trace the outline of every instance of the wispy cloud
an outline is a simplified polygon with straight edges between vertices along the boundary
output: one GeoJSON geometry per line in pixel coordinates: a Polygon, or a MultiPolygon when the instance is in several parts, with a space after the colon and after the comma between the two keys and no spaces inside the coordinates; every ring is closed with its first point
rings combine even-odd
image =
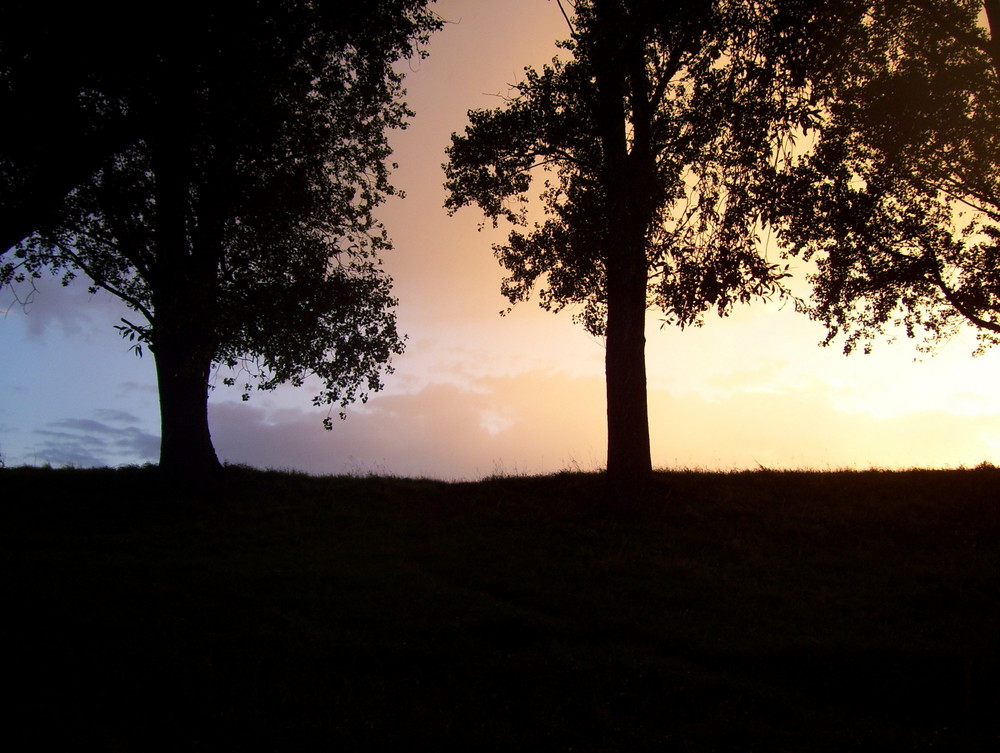
{"type": "Polygon", "coordinates": [[[138,462],[149,462],[155,460],[159,450],[159,437],[140,429],[140,420],[130,413],[114,409],[95,409],[94,414],[97,418],[82,418],[70,417],[52,421],[33,432],[41,440],[27,452],[29,461],[83,467],[110,466],[138,462]]]}
{"type": "Polygon", "coordinates": [[[38,339],[44,337],[53,328],[61,335],[88,339],[95,336],[107,337],[111,326],[122,316],[127,316],[129,311],[120,300],[103,291],[93,294],[87,292],[88,280],[81,273],[77,279],[64,288],[55,277],[44,277],[34,281],[34,290],[25,284],[18,287],[17,291],[8,291],[0,300],[0,315],[25,317],[26,331],[31,338],[38,339]]]}
{"type": "Polygon", "coordinates": [[[94,411],[94,415],[103,421],[131,425],[139,423],[140,419],[132,413],[116,409],[99,408],[94,411]]]}
{"type": "Polygon", "coordinates": [[[335,421],[332,432],[321,428],[322,412],[290,409],[269,410],[252,404],[225,402],[211,405],[212,436],[221,456],[226,460],[264,467],[297,469],[315,473],[386,473],[454,479],[478,478],[499,470],[539,473],[574,466],[594,467],[603,453],[602,424],[603,404],[593,405],[595,386],[600,400],[601,380],[552,380],[542,373],[515,378],[481,378],[467,388],[451,384],[431,384],[412,394],[379,395],[362,408],[351,409],[345,421],[335,421]],[[525,390],[529,378],[535,384],[525,390]]]}
{"type": "MultiPolygon", "coordinates": [[[[548,473],[568,468],[595,469],[603,466],[605,447],[604,382],[600,377],[570,379],[547,372],[533,372],[510,377],[463,378],[468,384],[430,384],[410,394],[377,395],[365,406],[357,406],[328,433],[321,428],[322,412],[285,408],[275,409],[233,401],[211,405],[212,433],[221,458],[260,467],[296,469],[321,474],[373,472],[452,479],[475,479],[496,472],[548,473]]],[[[724,470],[758,467],[810,468],[938,466],[1000,461],[1000,415],[964,417],[937,410],[885,418],[842,412],[831,399],[818,399],[808,384],[783,394],[741,393],[712,401],[696,395],[678,395],[666,390],[650,390],[650,420],[654,465],[661,467],[693,467],[724,470]]]]}

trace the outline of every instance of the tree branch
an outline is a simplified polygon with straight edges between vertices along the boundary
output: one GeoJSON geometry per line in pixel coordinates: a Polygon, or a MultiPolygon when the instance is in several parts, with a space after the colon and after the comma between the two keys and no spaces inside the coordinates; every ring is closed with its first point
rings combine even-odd
{"type": "Polygon", "coordinates": [[[154,324],[154,317],[152,312],[138,299],[116,288],[95,273],[83,260],[80,256],[67,247],[61,244],[57,244],[62,254],[88,276],[94,284],[110,293],[140,312],[150,324],[154,324]]]}
{"type": "Polygon", "coordinates": [[[571,34],[576,34],[576,30],[563,5],[562,0],[556,0],[559,8],[569,28],[571,34]]]}
{"type": "Polygon", "coordinates": [[[970,322],[979,327],[1000,334],[1000,323],[983,318],[977,314],[969,307],[964,304],[959,296],[947,284],[941,275],[940,262],[933,250],[927,249],[933,263],[930,266],[932,280],[942,293],[950,305],[970,322]]]}
{"type": "Polygon", "coordinates": [[[909,181],[922,190],[929,188],[944,194],[948,197],[965,205],[975,211],[981,212],[996,222],[1000,222],[1000,213],[997,208],[990,209],[987,205],[993,200],[990,196],[978,195],[974,190],[963,184],[954,181],[949,188],[949,183],[937,183],[932,180],[919,181],[914,177],[909,181]]]}
{"type": "Polygon", "coordinates": [[[990,34],[989,47],[989,51],[993,64],[994,72],[999,84],[1000,82],[1000,40],[997,35],[1000,25],[1000,0],[984,0],[984,6],[987,16],[990,34]]]}
{"type": "Polygon", "coordinates": [[[659,78],[653,91],[649,98],[649,103],[654,111],[658,110],[666,89],[669,84],[680,69],[683,56],[691,41],[691,33],[684,36],[679,44],[672,49],[670,56],[663,66],[659,70],[659,78]]]}
{"type": "Polygon", "coordinates": [[[995,21],[1000,21],[1000,2],[996,0],[984,0],[984,5],[991,28],[991,39],[985,40],[981,37],[962,28],[956,24],[937,9],[931,6],[924,0],[912,0],[913,8],[926,19],[953,36],[956,40],[968,46],[973,47],[986,54],[991,58],[995,72],[1000,73],[1000,51],[997,47],[996,38],[992,31],[995,21]]]}

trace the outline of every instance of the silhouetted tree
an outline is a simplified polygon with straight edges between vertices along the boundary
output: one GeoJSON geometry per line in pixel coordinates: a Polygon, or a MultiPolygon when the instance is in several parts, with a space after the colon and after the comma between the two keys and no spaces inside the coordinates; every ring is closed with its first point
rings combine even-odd
{"type": "Polygon", "coordinates": [[[823,111],[814,148],[789,161],[775,188],[774,220],[791,252],[816,262],[812,314],[828,326],[828,343],[843,334],[846,353],[861,345],[867,351],[876,336],[901,323],[910,337],[921,336],[926,348],[953,334],[964,321],[977,326],[983,348],[1000,340],[1000,41],[997,37],[1000,3],[996,0],[866,0],[841,7],[840,54],[815,55],[807,71],[814,83],[814,99],[823,111]]]}
{"type": "Polygon", "coordinates": [[[472,111],[464,134],[453,136],[446,167],[449,210],[476,203],[495,225],[502,218],[514,226],[507,242],[494,250],[509,274],[501,289],[513,303],[526,299],[537,286],[542,307],[557,310],[578,304],[578,318],[591,333],[605,336],[608,434],[607,474],[623,481],[639,480],[651,471],[644,353],[646,308],[662,310],[667,324],[697,325],[711,308],[726,316],[735,303],[779,293],[784,271],[766,260],[758,246],[758,186],[786,133],[809,115],[809,103],[796,97],[797,81],[786,67],[799,16],[779,11],[781,3],[697,0],[669,3],[652,0],[578,0],[570,41],[561,44],[570,56],[538,70],[528,69],[508,101],[497,109],[472,111]],[[544,176],[542,188],[533,195],[533,175],[544,176]]]}
{"type": "Polygon", "coordinates": [[[207,421],[208,380],[213,363],[238,368],[250,388],[270,389],[317,375],[323,386],[314,403],[342,407],[378,388],[391,356],[401,352],[388,276],[380,268],[379,254],[391,245],[372,211],[391,193],[386,130],[403,126],[410,113],[402,100],[401,75],[391,67],[439,24],[423,0],[382,0],[378,3],[257,1],[233,8],[210,0],[196,4],[156,3],[143,7],[141,30],[128,18],[104,29],[110,15],[50,13],[27,4],[7,5],[0,35],[0,96],[24,109],[26,121],[3,142],[0,169],[10,182],[2,189],[4,242],[18,243],[0,267],[0,284],[55,271],[67,282],[80,272],[138,312],[141,320],[123,322],[118,330],[138,348],[148,345],[156,361],[161,413],[161,466],[174,471],[210,470],[218,465],[207,421]]]}
{"type": "Polygon", "coordinates": [[[56,221],[63,198],[98,169],[102,160],[136,139],[139,116],[135,108],[101,106],[116,101],[140,83],[153,60],[148,33],[122,34],[119,26],[120,10],[109,5],[68,4],[57,9],[46,3],[13,0],[0,6],[0,109],[5,115],[3,136],[0,140],[0,253],[7,251],[36,230],[56,221]]]}

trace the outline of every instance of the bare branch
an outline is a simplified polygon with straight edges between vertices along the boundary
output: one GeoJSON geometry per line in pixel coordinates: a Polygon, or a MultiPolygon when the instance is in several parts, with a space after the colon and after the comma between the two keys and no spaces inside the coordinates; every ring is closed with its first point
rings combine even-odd
{"type": "Polygon", "coordinates": [[[57,244],[61,253],[90,278],[94,284],[112,294],[138,311],[152,324],[154,320],[153,313],[138,299],[111,285],[100,275],[94,272],[90,266],[76,253],[71,249],[61,244],[57,244]]]}
{"type": "Polygon", "coordinates": [[[558,6],[569,28],[571,34],[576,34],[576,30],[572,22],[563,5],[563,0],[556,0],[558,6]]]}
{"type": "Polygon", "coordinates": [[[971,308],[964,303],[959,295],[948,286],[941,274],[941,263],[932,248],[926,249],[933,262],[930,266],[932,280],[947,300],[959,313],[976,326],[1000,334],[1000,323],[995,321],[982,318],[971,308]]]}

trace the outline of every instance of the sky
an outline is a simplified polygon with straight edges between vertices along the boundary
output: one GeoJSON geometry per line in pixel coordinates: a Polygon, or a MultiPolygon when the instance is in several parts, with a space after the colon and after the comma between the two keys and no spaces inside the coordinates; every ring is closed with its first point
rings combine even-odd
{"type": "MultiPolygon", "coordinates": [[[[509,304],[498,291],[503,274],[490,249],[504,234],[480,227],[481,215],[475,207],[447,216],[441,166],[451,133],[465,128],[468,108],[496,107],[527,65],[540,66],[558,52],[553,42],[568,35],[565,21],[553,0],[438,0],[436,10],[449,23],[430,40],[428,59],[404,63],[408,102],[417,114],[409,128],[393,135],[396,184],[407,198],[390,200],[379,214],[396,246],[383,260],[394,281],[400,330],[408,335],[406,354],[397,358],[384,390],[324,431],[326,410],[312,407],[310,385],[253,394],[247,403],[218,379],[210,399],[211,432],[218,454],[226,462],[320,474],[376,474],[472,481],[487,476],[601,469],[605,460],[604,345],[572,321],[572,311],[552,315],[529,300],[500,317],[509,304]]],[[[840,344],[820,348],[826,330],[785,305],[753,304],[695,329],[662,328],[654,311],[647,321],[647,365],[653,461],[656,468],[728,470],[763,467],[812,469],[946,467],[1000,464],[1000,350],[974,359],[975,333],[968,331],[927,357],[902,335],[894,343],[878,342],[872,354],[843,355],[840,344]]],[[[112,327],[126,311],[108,294],[89,295],[81,282],[65,288],[46,278],[27,306],[0,291],[0,453],[6,464],[91,467],[156,462],[159,440],[155,374],[152,356],[136,358],[112,327]]]]}

